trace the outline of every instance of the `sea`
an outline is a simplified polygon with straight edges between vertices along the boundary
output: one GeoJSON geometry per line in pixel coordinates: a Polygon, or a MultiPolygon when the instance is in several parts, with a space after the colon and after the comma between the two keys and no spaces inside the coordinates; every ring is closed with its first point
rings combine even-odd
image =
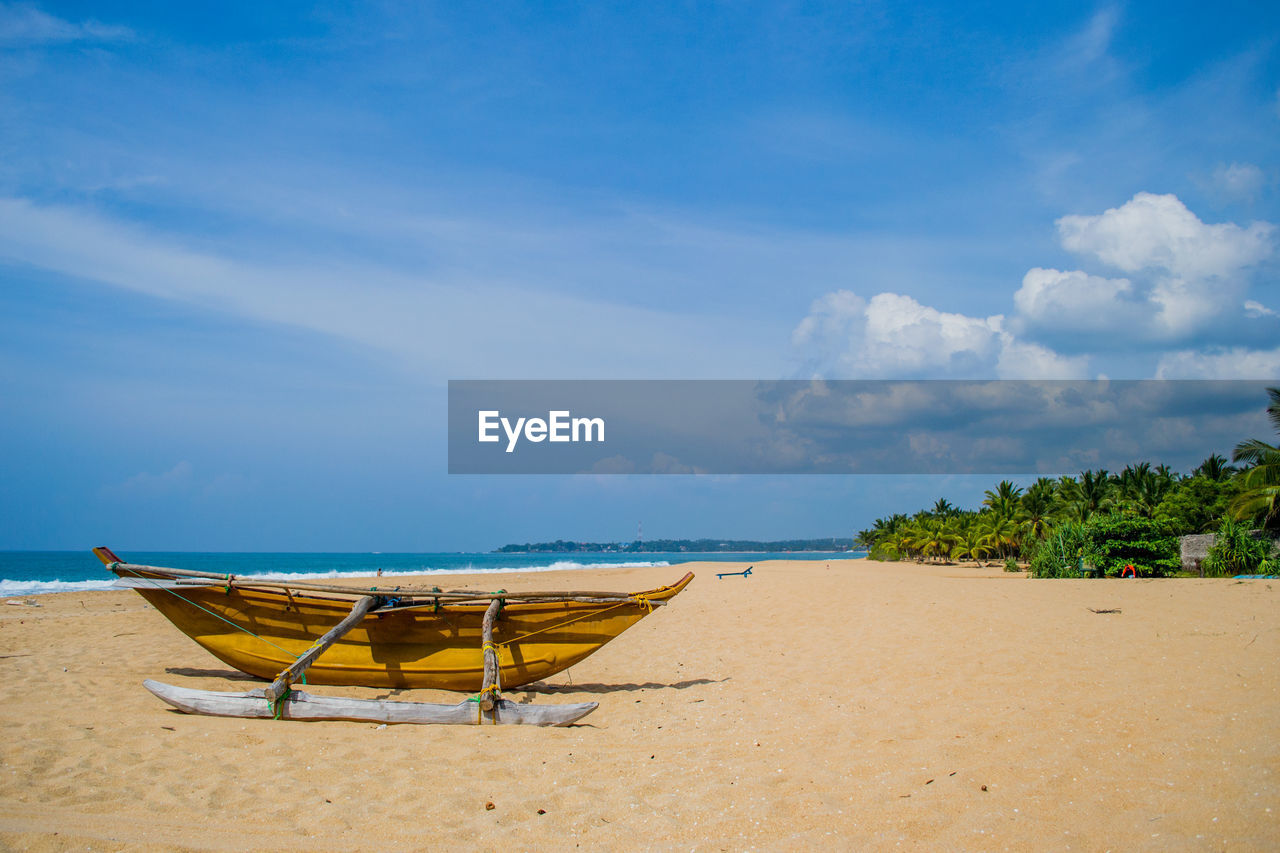
{"type": "MultiPolygon", "coordinates": [[[[693,561],[756,562],[774,559],[834,561],[864,557],[866,552],[696,552],[450,553],[292,553],[116,551],[118,557],[130,563],[223,573],[269,580],[297,581],[374,576],[380,569],[385,577],[435,577],[452,575],[664,566],[693,561]]],[[[115,578],[89,550],[79,551],[0,551],[0,597],[26,596],[60,592],[110,589],[115,578]]]]}

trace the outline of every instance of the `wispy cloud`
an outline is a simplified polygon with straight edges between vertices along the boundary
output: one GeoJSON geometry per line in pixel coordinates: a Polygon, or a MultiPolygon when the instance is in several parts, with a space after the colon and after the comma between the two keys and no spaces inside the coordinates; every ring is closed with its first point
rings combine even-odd
{"type": "Polygon", "coordinates": [[[189,461],[182,460],[166,471],[157,474],[144,471],[133,475],[118,485],[109,487],[108,491],[127,496],[155,497],[188,492],[194,487],[193,467],[189,461]]]}
{"type": "Polygon", "coordinates": [[[310,261],[249,261],[190,247],[173,238],[84,210],[0,198],[0,256],[8,261],[251,320],[305,328],[393,355],[406,367],[438,379],[460,374],[470,376],[619,376],[686,375],[691,363],[715,375],[768,375],[776,371],[777,352],[757,346],[760,331],[749,326],[717,327],[704,317],[678,309],[666,311],[514,286],[498,278],[457,271],[413,273],[372,263],[316,258],[310,261]]]}
{"type": "Polygon", "coordinates": [[[1218,347],[1203,351],[1186,350],[1170,353],[1161,357],[1154,376],[1159,379],[1280,379],[1280,349],[1256,350],[1243,347],[1218,347]]]}
{"type": "Polygon", "coordinates": [[[1219,164],[1214,170],[1211,177],[1211,186],[1220,196],[1232,201],[1254,202],[1265,188],[1266,177],[1261,168],[1254,164],[1234,162],[1230,164],[1219,164]]]}
{"type": "Polygon", "coordinates": [[[1113,37],[1121,19],[1120,10],[1114,6],[1106,6],[1096,11],[1081,28],[1067,37],[1055,50],[1059,72],[1081,73],[1086,72],[1096,73],[1102,63],[1111,63],[1110,50],[1113,37]]]}
{"type": "Polygon", "coordinates": [[[111,42],[132,40],[135,36],[134,31],[128,27],[106,24],[91,18],[78,21],[71,21],[53,16],[30,4],[0,3],[0,45],[32,45],[74,42],[111,42]]]}

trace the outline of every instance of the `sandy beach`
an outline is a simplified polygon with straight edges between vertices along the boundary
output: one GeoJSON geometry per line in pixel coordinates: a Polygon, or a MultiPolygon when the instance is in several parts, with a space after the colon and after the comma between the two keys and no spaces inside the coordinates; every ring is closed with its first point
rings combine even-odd
{"type": "MultiPolygon", "coordinates": [[[[691,564],[698,577],[685,592],[579,666],[508,699],[539,702],[599,701],[599,710],[570,728],[401,726],[259,721],[189,716],[172,711],[140,687],[144,677],[219,691],[254,686],[188,640],[131,591],[39,596],[39,606],[0,606],[0,751],[0,842],[6,849],[485,849],[745,849],[1100,850],[1259,850],[1280,848],[1280,582],[1218,580],[1034,581],[993,568],[778,561],[755,564],[752,578],[715,578],[734,564],[691,564]]],[[[502,576],[508,590],[584,586],[635,591],[677,580],[687,568],[674,567],[502,576]]],[[[385,698],[388,690],[322,688],[330,694],[385,698]]],[[[455,693],[415,691],[422,701],[458,701],[455,693]]],[[[459,578],[457,585],[492,586],[492,578],[459,578]]]]}

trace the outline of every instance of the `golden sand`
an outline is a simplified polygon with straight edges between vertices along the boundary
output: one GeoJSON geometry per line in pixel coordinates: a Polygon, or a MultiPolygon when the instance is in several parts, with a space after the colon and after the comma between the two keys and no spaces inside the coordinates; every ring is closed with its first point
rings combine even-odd
{"type": "MultiPolygon", "coordinates": [[[[171,710],[140,687],[144,677],[214,690],[244,690],[254,686],[189,641],[131,591],[39,596],[39,606],[0,606],[0,846],[13,849],[535,849],[653,849],[1257,850],[1280,849],[1280,582],[1216,580],[1035,581],[989,569],[848,562],[756,563],[752,578],[715,578],[734,564],[693,564],[698,577],[687,591],[570,672],[507,698],[541,703],[599,701],[600,709],[573,728],[387,726],[342,722],[299,723],[186,716],[171,710]]],[[[676,581],[685,567],[502,576],[506,589],[585,587],[637,590],[676,581]]],[[[386,689],[316,688],[334,695],[387,697],[386,689]]],[[[399,698],[456,702],[457,694],[416,690],[399,698]]]]}

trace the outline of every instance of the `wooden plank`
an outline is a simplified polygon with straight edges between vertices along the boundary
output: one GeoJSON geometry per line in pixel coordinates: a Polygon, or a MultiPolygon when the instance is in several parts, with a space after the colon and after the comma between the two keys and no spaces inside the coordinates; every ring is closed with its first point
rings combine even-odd
{"type": "Polygon", "coordinates": [[[499,680],[499,666],[496,650],[493,644],[493,627],[502,605],[501,600],[494,600],[489,605],[483,617],[482,625],[483,678],[479,701],[482,710],[486,712],[492,711],[501,688],[499,680]]]}
{"type": "MultiPolygon", "coordinates": [[[[389,723],[474,725],[481,724],[481,716],[476,702],[464,701],[453,705],[315,696],[301,691],[294,691],[281,703],[280,718],[294,720],[345,720],[389,723]]],[[[262,689],[239,693],[218,692],[179,687],[147,679],[143,685],[152,693],[173,707],[190,714],[247,718],[271,718],[275,716],[262,689]]],[[[548,705],[519,704],[500,699],[485,717],[484,724],[513,725],[564,726],[573,723],[595,710],[599,703],[548,705]]]]}
{"type": "Polygon", "coordinates": [[[225,582],[195,578],[152,578],[130,577],[117,577],[111,587],[121,589],[191,589],[224,586],[225,582]]]}
{"type": "MultiPolygon", "coordinates": [[[[457,590],[437,592],[434,588],[404,585],[396,587],[376,586],[367,588],[299,581],[281,582],[225,574],[133,564],[119,563],[117,571],[156,573],[185,578],[203,578],[211,581],[210,585],[306,590],[353,595],[361,595],[371,593],[395,597],[424,597],[428,599],[440,599],[443,603],[484,602],[493,600],[526,601],[580,600],[593,602],[626,601],[636,594],[601,591],[551,591],[520,593],[488,593],[479,591],[457,590]]],[[[666,602],[651,601],[655,606],[666,602]]]]}
{"type": "Polygon", "coordinates": [[[319,656],[339,639],[359,624],[368,612],[379,604],[380,598],[376,596],[363,596],[356,601],[349,614],[340,622],[323,635],[305,652],[279,675],[264,691],[265,697],[272,703],[276,702],[319,656]]]}

